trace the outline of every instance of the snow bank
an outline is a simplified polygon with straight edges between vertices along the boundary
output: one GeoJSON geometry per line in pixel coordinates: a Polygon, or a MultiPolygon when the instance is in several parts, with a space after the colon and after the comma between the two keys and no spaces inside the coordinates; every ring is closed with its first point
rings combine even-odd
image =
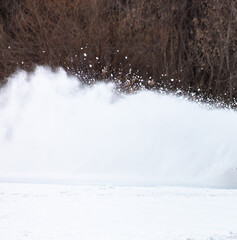
{"type": "Polygon", "coordinates": [[[141,92],[135,95],[123,96],[115,96],[113,89],[113,85],[99,84],[93,87],[86,87],[79,84],[77,80],[68,76],[62,69],[56,72],[40,67],[32,74],[21,72],[11,78],[7,87],[1,90],[0,97],[0,181],[54,182],[91,184],[148,185],[172,185],[237,188],[237,113],[229,110],[209,110],[202,106],[177,97],[158,94],[153,92],[141,92]]]}

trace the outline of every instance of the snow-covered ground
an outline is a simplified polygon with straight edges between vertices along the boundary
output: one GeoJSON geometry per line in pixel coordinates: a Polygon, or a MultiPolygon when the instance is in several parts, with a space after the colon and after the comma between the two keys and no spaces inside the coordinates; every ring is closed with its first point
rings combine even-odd
{"type": "Polygon", "coordinates": [[[21,72],[12,77],[6,87],[1,89],[0,96],[0,240],[119,240],[184,240],[216,240],[237,239],[237,164],[237,112],[231,110],[209,109],[205,106],[173,96],[146,91],[131,95],[117,95],[113,90],[115,86],[108,84],[99,84],[92,87],[84,87],[75,79],[69,76],[62,70],[55,72],[41,67],[31,74],[21,72]]]}
{"type": "Polygon", "coordinates": [[[237,239],[237,190],[202,189],[174,187],[122,187],[100,186],[82,186],[35,184],[12,184],[0,183],[0,240],[7,240],[78,240],[161,240],[165,239],[172,240],[216,240],[237,239]]]}

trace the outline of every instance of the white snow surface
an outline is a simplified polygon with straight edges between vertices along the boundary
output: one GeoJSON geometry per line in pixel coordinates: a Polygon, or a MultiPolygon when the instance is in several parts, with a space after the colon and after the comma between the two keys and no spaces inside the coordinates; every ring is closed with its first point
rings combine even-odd
{"type": "Polygon", "coordinates": [[[95,186],[31,184],[0,183],[0,240],[7,240],[77,240],[165,240],[237,240],[237,234],[237,190],[225,189],[226,190],[216,189],[171,187],[127,187],[95,186]]]}
{"type": "Polygon", "coordinates": [[[76,78],[70,77],[62,70],[54,72],[44,67],[38,67],[34,73],[19,72],[10,78],[7,86],[1,89],[0,98],[0,182],[62,183],[123,185],[149,186],[168,185],[223,188],[237,188],[237,113],[231,110],[209,109],[202,105],[175,96],[160,94],[150,91],[144,91],[130,95],[121,95],[115,94],[114,85],[102,83],[91,87],[82,86],[76,78]]]}

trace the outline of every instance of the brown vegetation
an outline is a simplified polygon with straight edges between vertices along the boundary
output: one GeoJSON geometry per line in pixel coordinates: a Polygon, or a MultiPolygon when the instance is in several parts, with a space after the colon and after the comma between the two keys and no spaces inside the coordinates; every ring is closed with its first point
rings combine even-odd
{"type": "Polygon", "coordinates": [[[70,73],[82,76],[97,80],[106,78],[117,82],[126,90],[138,88],[142,86],[155,89],[164,88],[170,90],[180,89],[185,92],[222,99],[233,102],[237,97],[237,0],[187,0],[183,1],[171,0],[37,0],[1,0],[0,5],[0,78],[2,82],[18,68],[29,70],[33,69],[35,65],[48,65],[54,68],[60,66],[70,73]]]}

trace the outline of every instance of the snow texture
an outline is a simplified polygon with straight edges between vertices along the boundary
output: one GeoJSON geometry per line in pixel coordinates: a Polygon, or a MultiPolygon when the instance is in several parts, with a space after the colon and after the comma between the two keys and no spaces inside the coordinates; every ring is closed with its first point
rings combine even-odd
{"type": "Polygon", "coordinates": [[[227,190],[198,188],[150,187],[120,187],[98,186],[85,186],[22,184],[0,183],[0,240],[50,240],[54,239],[59,240],[153,240],[159,239],[164,240],[237,240],[237,207],[236,202],[237,190],[227,190]]]}
{"type": "Polygon", "coordinates": [[[170,185],[223,188],[237,188],[237,182],[237,113],[231,110],[209,109],[202,105],[188,101],[182,98],[145,91],[130,95],[121,95],[115,94],[113,85],[101,83],[91,87],[84,86],[61,70],[55,72],[43,67],[38,67],[34,73],[19,72],[10,78],[7,86],[1,89],[0,98],[0,182],[62,183],[91,184],[98,184],[149,186],[170,185]]]}

